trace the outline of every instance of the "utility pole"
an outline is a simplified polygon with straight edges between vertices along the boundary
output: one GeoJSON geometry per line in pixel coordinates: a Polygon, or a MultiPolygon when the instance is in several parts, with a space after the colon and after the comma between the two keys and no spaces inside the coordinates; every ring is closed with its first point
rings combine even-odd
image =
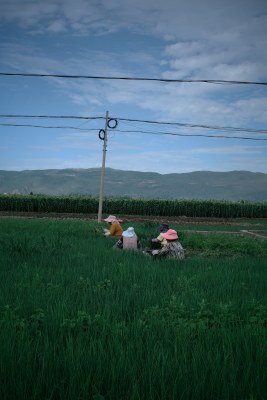
{"type": "Polygon", "coordinates": [[[108,111],[106,111],[105,130],[103,131],[102,129],[102,131],[104,134],[104,138],[102,138],[99,136],[103,141],[103,146],[102,165],[101,175],[100,190],[99,199],[98,218],[98,223],[100,223],[102,218],[102,210],[103,200],[104,182],[105,166],[107,141],[107,131],[109,118],[108,117],[108,111]]]}

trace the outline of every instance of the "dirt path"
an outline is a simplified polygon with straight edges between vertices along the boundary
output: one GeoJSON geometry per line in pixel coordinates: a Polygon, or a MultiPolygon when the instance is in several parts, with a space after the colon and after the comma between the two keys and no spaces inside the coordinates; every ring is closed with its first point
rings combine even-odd
{"type": "MultiPolygon", "coordinates": [[[[239,226],[236,231],[219,230],[205,231],[202,230],[198,231],[197,229],[188,231],[193,234],[196,233],[207,234],[215,233],[245,236],[249,235],[260,240],[267,240],[267,223],[264,219],[259,219],[258,222],[253,219],[253,223],[248,219],[243,218],[239,219],[211,218],[195,218],[182,216],[178,217],[142,216],[131,215],[120,215],[120,217],[124,223],[139,222],[157,223],[180,224],[184,225],[188,224],[201,225],[224,226],[239,226]],[[257,231],[257,227],[262,228],[263,226],[266,230],[262,231],[261,230],[257,231]],[[247,229],[240,230],[240,226],[247,229]]],[[[0,211],[0,218],[17,218],[40,219],[53,219],[62,220],[71,219],[88,220],[97,222],[98,214],[61,213],[50,213],[28,212],[22,212],[0,211]]],[[[104,214],[103,218],[105,218],[104,214]]]]}
{"type": "MultiPolygon", "coordinates": [[[[235,226],[239,225],[251,227],[266,226],[267,230],[267,224],[263,219],[259,219],[255,224],[255,218],[253,223],[248,219],[243,218],[239,220],[239,219],[212,218],[190,217],[181,216],[179,217],[144,216],[130,215],[120,215],[120,218],[126,223],[131,222],[148,222],[163,223],[161,222],[170,223],[191,224],[212,225],[235,226]]],[[[15,217],[39,219],[69,219],[92,220],[97,221],[97,214],[90,214],[68,213],[54,213],[26,212],[4,211],[0,211],[0,218],[11,217],[15,217]]],[[[106,216],[104,214],[103,218],[106,216]]]]}

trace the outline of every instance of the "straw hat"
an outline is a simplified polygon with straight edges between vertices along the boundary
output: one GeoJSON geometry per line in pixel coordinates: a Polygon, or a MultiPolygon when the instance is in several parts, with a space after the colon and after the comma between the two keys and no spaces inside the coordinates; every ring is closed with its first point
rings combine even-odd
{"type": "Polygon", "coordinates": [[[123,221],[121,220],[120,220],[113,215],[109,215],[106,219],[104,219],[105,222],[112,223],[116,223],[114,222],[118,223],[123,221]]]}

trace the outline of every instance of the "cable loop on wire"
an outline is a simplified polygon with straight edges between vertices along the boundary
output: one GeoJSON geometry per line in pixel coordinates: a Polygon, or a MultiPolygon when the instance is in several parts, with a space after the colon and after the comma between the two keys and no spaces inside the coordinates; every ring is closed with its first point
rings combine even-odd
{"type": "Polygon", "coordinates": [[[118,120],[113,118],[112,118],[108,119],[108,120],[107,124],[110,129],[114,129],[116,128],[118,124],[118,120]],[[110,125],[110,121],[111,122],[114,121],[114,125],[110,125]]]}
{"type": "Polygon", "coordinates": [[[99,129],[99,135],[98,135],[100,140],[104,140],[105,138],[105,130],[101,129],[100,131],[99,129]]]}

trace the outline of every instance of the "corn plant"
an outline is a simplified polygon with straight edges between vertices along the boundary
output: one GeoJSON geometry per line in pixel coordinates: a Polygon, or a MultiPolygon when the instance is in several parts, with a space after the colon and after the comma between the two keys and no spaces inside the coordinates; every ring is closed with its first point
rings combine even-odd
{"type": "MultiPolygon", "coordinates": [[[[118,215],[121,214],[151,216],[171,216],[204,217],[229,218],[267,218],[267,203],[236,202],[213,200],[191,200],[179,199],[175,200],[159,199],[137,199],[125,198],[105,197],[103,203],[103,213],[118,215]]],[[[98,198],[91,196],[70,196],[26,195],[0,195],[0,211],[48,212],[67,213],[73,213],[96,214],[98,211],[98,198]]]]}

